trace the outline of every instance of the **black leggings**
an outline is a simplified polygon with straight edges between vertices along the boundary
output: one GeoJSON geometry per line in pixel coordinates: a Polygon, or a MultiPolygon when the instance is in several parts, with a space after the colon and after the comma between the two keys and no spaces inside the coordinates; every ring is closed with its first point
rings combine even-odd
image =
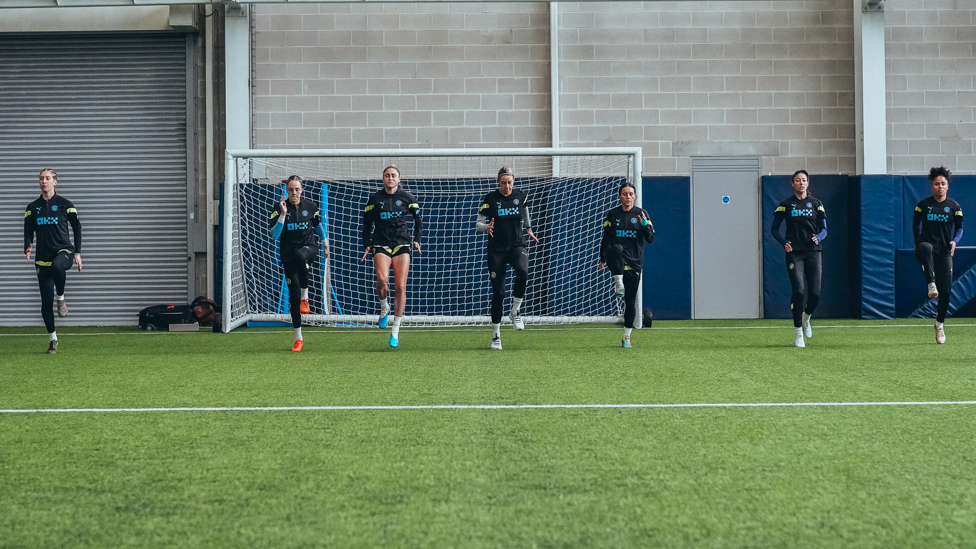
{"type": "Polygon", "coordinates": [[[317,250],[310,246],[304,246],[296,251],[289,261],[283,263],[286,280],[289,292],[289,308],[294,329],[301,327],[301,290],[308,288],[309,270],[314,262],[317,250]]]}
{"type": "Polygon", "coordinates": [[[813,314],[821,296],[822,260],[820,251],[796,251],[786,253],[785,259],[792,288],[791,305],[794,327],[799,328],[802,324],[802,313],[813,314]]]}
{"type": "Polygon", "coordinates": [[[931,244],[927,242],[920,242],[915,249],[915,255],[918,262],[922,265],[926,283],[935,283],[939,294],[936,322],[944,322],[946,317],[950,302],[953,268],[952,257],[948,254],[940,254],[936,252],[931,244]]]}
{"type": "Polygon", "coordinates": [[[53,306],[56,295],[63,295],[66,281],[66,273],[71,267],[73,260],[73,254],[63,251],[58,253],[52,261],[50,266],[37,266],[37,276],[41,297],[41,312],[48,334],[52,333],[56,330],[55,326],[53,306]]]}
{"type": "Polygon", "coordinates": [[[641,278],[641,271],[634,269],[625,267],[625,263],[623,255],[623,249],[621,245],[615,244],[608,249],[606,258],[607,262],[607,266],[613,276],[623,275],[623,281],[625,290],[624,299],[625,308],[624,313],[624,327],[633,329],[636,316],[636,300],[641,278]]]}
{"type": "Polygon", "coordinates": [[[496,252],[488,251],[487,260],[492,291],[491,310],[492,323],[498,325],[501,321],[503,304],[505,296],[505,282],[507,266],[511,265],[516,274],[512,292],[513,298],[523,298],[526,290],[528,275],[528,255],[525,247],[518,247],[508,251],[496,252]]]}

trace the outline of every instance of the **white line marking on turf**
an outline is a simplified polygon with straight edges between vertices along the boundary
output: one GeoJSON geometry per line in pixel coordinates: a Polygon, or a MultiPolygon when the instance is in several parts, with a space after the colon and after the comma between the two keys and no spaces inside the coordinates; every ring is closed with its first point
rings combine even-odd
{"type": "Polygon", "coordinates": [[[888,402],[825,402],[763,403],[671,403],[649,404],[536,404],[510,405],[423,405],[325,406],[230,407],[184,407],[162,408],[109,408],[23,409],[0,409],[0,413],[107,413],[130,412],[239,412],[262,411],[374,411],[397,410],[510,410],[537,409],[608,409],[631,408],[750,408],[773,407],[854,407],[877,406],[922,406],[945,405],[976,405],[976,401],[892,401],[888,402]]]}
{"type": "MultiPolygon", "coordinates": [[[[768,329],[783,330],[792,329],[792,326],[786,324],[773,326],[660,326],[649,329],[653,331],[670,330],[737,330],[768,329]]],[[[305,327],[302,333],[325,333],[370,334],[382,333],[379,329],[367,327],[320,329],[318,330],[305,327]]],[[[880,324],[876,325],[815,325],[816,329],[873,328],[908,328],[931,327],[930,323],[921,324],[893,325],[880,324]]],[[[62,332],[68,337],[87,336],[128,335],[145,336],[159,336],[169,333],[157,331],[150,332],[146,331],[90,333],[62,332]]],[[[408,326],[402,329],[406,332],[484,332],[488,327],[450,328],[412,328],[408,326]]],[[[582,327],[578,326],[556,327],[533,327],[525,332],[542,331],[603,330],[621,330],[618,325],[603,327],[582,327]]],[[[283,327],[279,330],[236,330],[229,333],[233,335],[262,334],[273,334],[290,333],[293,329],[283,327]]],[[[18,334],[0,333],[0,337],[47,337],[47,333],[36,333],[18,334]]],[[[974,327],[976,324],[967,323],[963,324],[948,324],[949,328],[964,327],[974,327]]],[[[209,329],[199,331],[209,333],[209,329]]]]}

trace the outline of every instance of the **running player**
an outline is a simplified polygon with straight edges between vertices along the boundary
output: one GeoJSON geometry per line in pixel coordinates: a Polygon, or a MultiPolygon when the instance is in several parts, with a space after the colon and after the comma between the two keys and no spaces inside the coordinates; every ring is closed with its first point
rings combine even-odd
{"type": "Polygon", "coordinates": [[[616,297],[625,299],[624,328],[621,347],[632,348],[631,337],[637,310],[636,303],[643,262],[644,242],[653,243],[655,236],[654,228],[646,210],[636,206],[636,188],[632,183],[628,182],[620,186],[618,193],[620,205],[608,211],[603,224],[603,236],[601,241],[599,270],[608,266],[614,280],[616,297]]]}
{"type": "Polygon", "coordinates": [[[488,233],[487,262],[492,289],[491,316],[493,333],[490,349],[501,350],[500,327],[505,290],[505,281],[508,264],[512,266],[516,274],[512,294],[513,298],[509,317],[515,330],[524,330],[524,324],[519,314],[520,305],[524,297],[528,278],[528,256],[523,232],[523,228],[534,241],[540,242],[533,233],[525,193],[514,187],[514,174],[510,167],[502,167],[497,175],[498,188],[485,196],[479,209],[475,230],[488,233]]]}
{"type": "Polygon", "coordinates": [[[916,258],[921,265],[928,287],[928,297],[933,298],[938,297],[938,304],[935,328],[937,344],[945,343],[944,323],[950,301],[953,265],[952,259],[955,249],[963,234],[963,214],[959,204],[947,196],[951,173],[946,167],[932,167],[927,179],[931,182],[932,196],[921,200],[916,207],[913,214],[912,231],[914,237],[916,258]]]}
{"type": "Polygon", "coordinates": [[[385,329],[388,324],[389,306],[387,301],[389,272],[392,265],[395,281],[394,320],[389,345],[395,348],[399,345],[399,330],[406,303],[406,290],[411,254],[411,244],[418,254],[422,254],[420,242],[423,226],[417,201],[413,195],[400,187],[400,170],[392,165],[383,170],[383,188],[371,195],[364,209],[362,225],[362,238],[365,251],[361,261],[365,261],[372,252],[377,277],[376,288],[380,305],[378,326],[385,329]],[[413,237],[407,228],[406,217],[407,213],[413,216],[413,237]]]}
{"type": "Polygon", "coordinates": [[[780,203],[774,213],[771,228],[772,235],[785,249],[785,261],[792,288],[791,307],[795,331],[794,346],[805,347],[804,337],[812,338],[810,319],[820,299],[822,271],[822,242],[827,236],[825,212],[822,202],[808,194],[809,174],[804,170],[799,170],[793,174],[791,185],[795,193],[780,203]],[[781,235],[779,228],[786,221],[786,237],[781,235]]]}
{"type": "Polygon", "coordinates": [[[318,207],[313,201],[303,197],[303,181],[298,175],[291,175],[286,182],[286,196],[281,198],[280,202],[270,211],[269,226],[273,239],[279,239],[280,257],[283,267],[289,294],[289,308],[296,340],[291,350],[297,352],[303,349],[301,313],[309,314],[308,287],[309,271],[317,259],[318,253],[315,233],[322,244],[323,256],[327,258],[330,254],[324,226],[321,220],[318,207]]]}
{"type": "Polygon", "coordinates": [[[56,353],[58,349],[58,340],[55,326],[53,308],[56,294],[58,315],[63,318],[69,314],[65,299],[66,273],[74,262],[80,272],[83,267],[80,251],[82,238],[81,226],[76,209],[72,203],[54,191],[58,181],[56,172],[49,168],[41,171],[39,175],[40,197],[28,205],[24,217],[24,248],[27,260],[30,261],[35,233],[37,238],[35,267],[41,296],[41,312],[49,337],[48,353],[56,353]],[[73,247],[69,234],[69,224],[73,233],[74,243],[73,247]]]}

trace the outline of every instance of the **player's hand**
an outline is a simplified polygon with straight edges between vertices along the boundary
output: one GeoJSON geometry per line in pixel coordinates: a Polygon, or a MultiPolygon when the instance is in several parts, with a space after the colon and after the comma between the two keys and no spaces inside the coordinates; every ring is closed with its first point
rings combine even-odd
{"type": "Polygon", "coordinates": [[[539,243],[539,239],[535,236],[531,228],[527,229],[527,234],[537,243],[539,243]]]}
{"type": "Polygon", "coordinates": [[[598,270],[601,270],[605,267],[606,263],[607,262],[600,262],[598,266],[598,270]]]}
{"type": "Polygon", "coordinates": [[[489,222],[486,227],[486,231],[491,237],[495,236],[493,234],[494,219],[492,218],[489,222]]]}
{"type": "Polygon", "coordinates": [[[815,245],[818,244],[819,244],[819,240],[817,236],[815,235],[813,235],[811,239],[815,245]]]}
{"type": "Polygon", "coordinates": [[[366,247],[365,251],[360,261],[363,262],[366,260],[369,255],[370,251],[370,247],[366,247]]]}
{"type": "Polygon", "coordinates": [[[417,243],[416,241],[412,244],[414,244],[414,248],[415,248],[418,254],[418,255],[422,255],[421,246],[418,241],[417,243]]]}
{"type": "Polygon", "coordinates": [[[82,261],[80,254],[75,253],[77,254],[74,254],[74,261],[77,266],[79,272],[82,271],[83,266],[82,261]]]}
{"type": "Polygon", "coordinates": [[[954,256],[954,252],[956,247],[956,242],[954,241],[950,241],[949,245],[950,249],[950,257],[954,256]]]}
{"type": "Polygon", "coordinates": [[[30,260],[33,245],[31,244],[29,244],[26,251],[26,257],[29,262],[30,260]]]}
{"type": "Polygon", "coordinates": [[[329,245],[324,243],[323,244],[323,257],[328,259],[329,255],[329,245]]]}
{"type": "Polygon", "coordinates": [[[792,252],[793,250],[793,249],[790,242],[787,242],[784,247],[786,252],[792,252]]]}
{"type": "Polygon", "coordinates": [[[639,219],[641,226],[646,226],[650,225],[650,221],[646,213],[647,212],[642,211],[638,219],[639,219]]]}
{"type": "Polygon", "coordinates": [[[279,208],[280,214],[283,218],[286,214],[286,198],[282,198],[279,204],[279,208]]]}

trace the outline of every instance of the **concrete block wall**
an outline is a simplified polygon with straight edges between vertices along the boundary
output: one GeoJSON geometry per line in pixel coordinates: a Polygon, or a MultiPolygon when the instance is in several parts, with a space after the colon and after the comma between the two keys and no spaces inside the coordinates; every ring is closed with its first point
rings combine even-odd
{"type": "Polygon", "coordinates": [[[620,2],[560,4],[560,74],[562,138],[564,146],[635,145],[643,147],[644,174],[688,174],[691,160],[673,149],[676,142],[758,142],[760,146],[779,154],[763,157],[764,172],[787,173],[803,168],[816,173],[855,172],[853,49],[853,17],[851,0],[814,1],[696,2],[620,2]]]}
{"type": "Polygon", "coordinates": [[[976,40],[976,3],[969,0],[886,0],[885,5],[888,174],[927,174],[929,167],[943,165],[958,173],[976,173],[976,160],[973,156],[976,137],[976,121],[973,116],[976,103],[976,56],[973,51],[976,40]]]}
{"type": "Polygon", "coordinates": [[[385,4],[252,4],[254,63],[253,143],[255,147],[304,148],[542,147],[550,145],[548,4],[520,3],[385,4]]]}

